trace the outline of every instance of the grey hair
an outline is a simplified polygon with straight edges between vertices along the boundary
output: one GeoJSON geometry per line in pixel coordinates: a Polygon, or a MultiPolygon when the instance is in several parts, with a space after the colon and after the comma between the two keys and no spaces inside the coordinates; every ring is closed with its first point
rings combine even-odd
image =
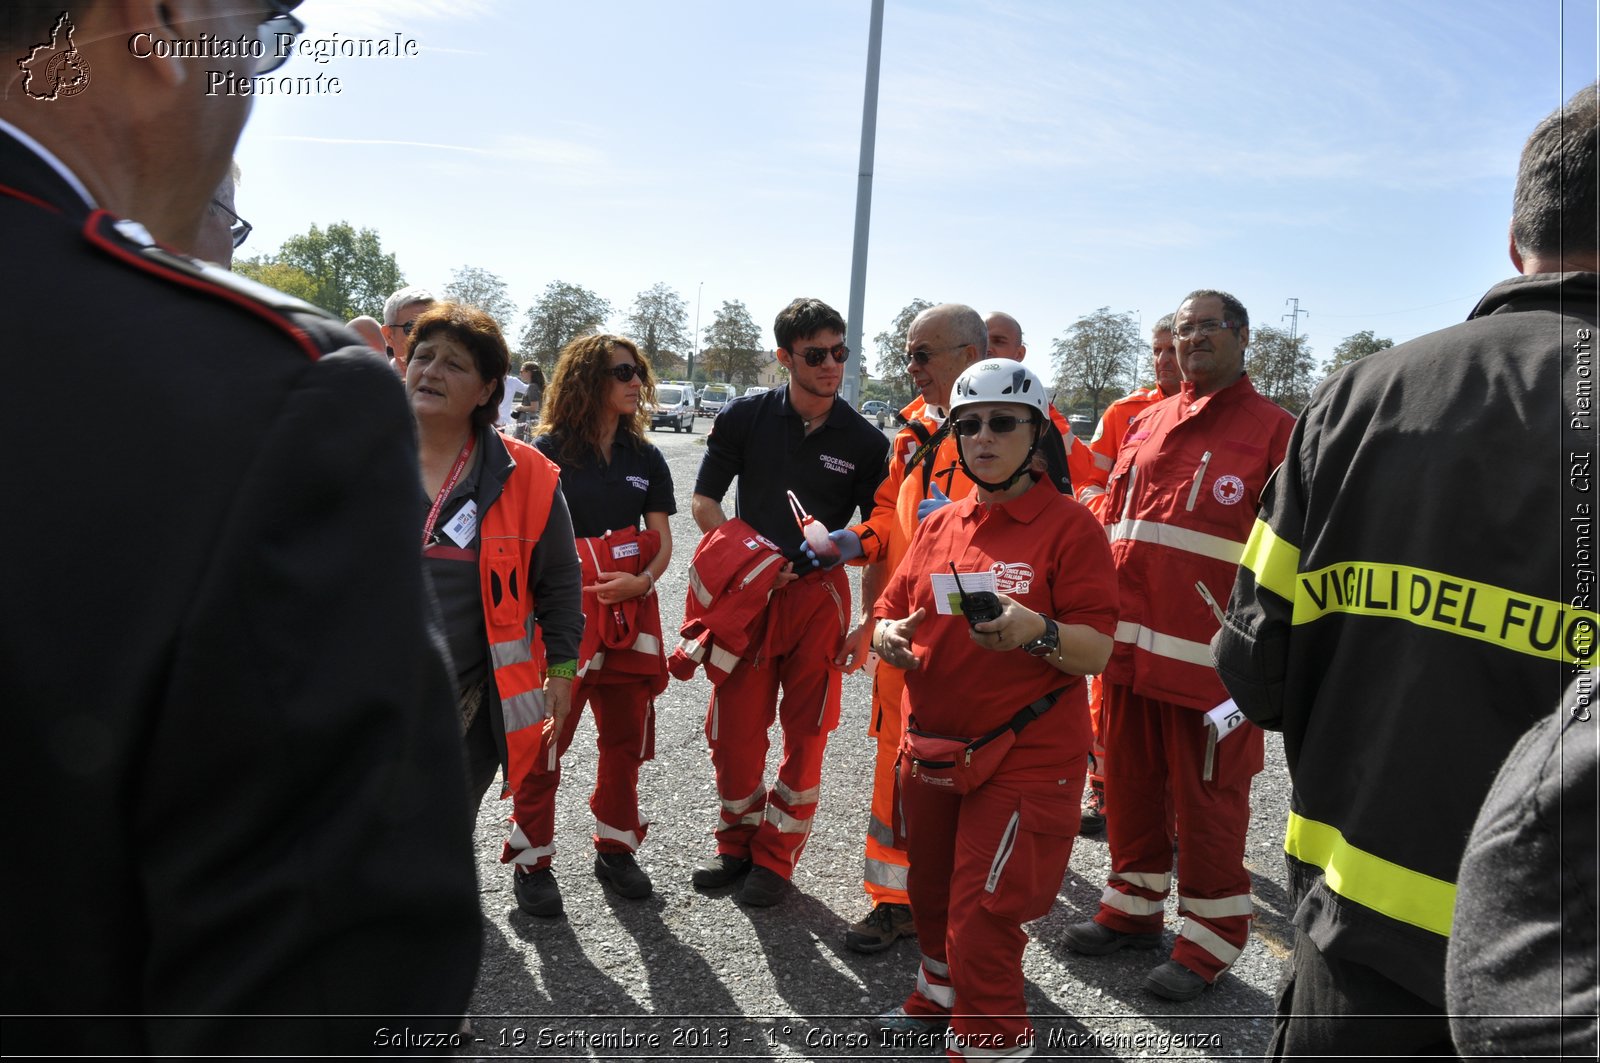
{"type": "Polygon", "coordinates": [[[395,319],[399,310],[410,304],[419,304],[430,305],[438,300],[432,291],[418,286],[408,286],[397,291],[388,297],[383,308],[383,323],[388,326],[399,324],[395,319]]]}

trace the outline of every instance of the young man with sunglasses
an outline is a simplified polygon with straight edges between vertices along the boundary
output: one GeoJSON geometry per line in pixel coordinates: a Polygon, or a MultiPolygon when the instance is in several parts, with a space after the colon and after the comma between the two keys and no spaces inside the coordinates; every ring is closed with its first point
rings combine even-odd
{"type": "Polygon", "coordinates": [[[736,513],[789,559],[747,652],[714,691],[706,726],[721,807],[716,854],[694,871],[693,884],[701,889],[729,886],[749,872],[739,896],[746,905],[769,906],[781,899],[806,841],[818,801],[822,759],[828,734],[838,725],[841,671],[835,662],[843,650],[850,616],[850,590],[843,568],[819,571],[806,557],[790,495],[826,528],[843,528],[856,510],[870,513],[874,490],[882,477],[887,449],[885,436],[837,395],[848,358],[843,317],[818,299],[796,299],[776,317],[777,359],[791,375],[787,385],[730,402],[715,419],[693,493],[692,512],[701,531],[708,534],[728,519],[720,500],[737,477],[736,513]],[[771,793],[763,782],[769,731],[775,716],[782,722],[783,755],[771,793]]]}
{"type": "Polygon", "coordinates": [[[1252,911],[1249,875],[1243,864],[1251,780],[1262,768],[1264,744],[1261,729],[1247,722],[1219,743],[1209,761],[1204,714],[1229,696],[1211,664],[1209,641],[1216,630],[1268,478],[1285,456],[1294,417],[1256,392],[1243,368],[1250,327],[1245,307],[1225,291],[1197,290],[1183,300],[1173,322],[1182,389],[1144,413],[1126,435],[1108,482],[1104,517],[1119,577],[1121,610],[1113,655],[1103,674],[1106,802],[1116,811],[1106,822],[1113,867],[1095,919],[1069,927],[1063,939],[1072,951],[1099,956],[1127,947],[1153,950],[1161,942],[1164,902],[1172,883],[1173,840],[1167,793],[1177,820],[1179,912],[1185,920],[1170,959],[1148,973],[1145,989],[1175,1002],[1195,999],[1235,962],[1247,941],[1252,911]]]}

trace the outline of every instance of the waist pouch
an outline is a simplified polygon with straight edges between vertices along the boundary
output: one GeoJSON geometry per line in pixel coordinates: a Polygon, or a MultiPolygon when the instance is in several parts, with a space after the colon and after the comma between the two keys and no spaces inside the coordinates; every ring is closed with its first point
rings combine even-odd
{"type": "Polygon", "coordinates": [[[1008,723],[975,738],[956,737],[935,734],[918,729],[913,715],[904,731],[900,751],[910,764],[910,775],[916,782],[959,795],[967,794],[985,783],[996,771],[1022,729],[1049,709],[1064,692],[1058,690],[1048,694],[1018,711],[1008,723]]]}

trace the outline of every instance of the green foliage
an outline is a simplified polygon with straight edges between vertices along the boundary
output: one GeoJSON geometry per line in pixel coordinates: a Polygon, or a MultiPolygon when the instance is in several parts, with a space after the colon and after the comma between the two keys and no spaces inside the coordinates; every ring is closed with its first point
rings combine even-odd
{"type": "Polygon", "coordinates": [[[526,314],[526,326],[520,340],[519,353],[523,359],[533,358],[548,371],[552,368],[562,349],[573,339],[602,328],[612,312],[610,303],[599,295],[579,285],[557,280],[550,283],[526,314]]]}
{"type": "Polygon", "coordinates": [[[394,255],[383,251],[378,233],[372,229],[357,230],[342,220],[322,230],[313,224],[307,233],[287,238],[276,256],[267,256],[266,263],[290,266],[309,279],[312,285],[312,294],[308,300],[344,320],[363,315],[381,318],[384,300],[405,283],[394,255]]]}
{"type": "Polygon", "coordinates": [[[1331,373],[1369,355],[1395,346],[1391,338],[1377,338],[1372,330],[1364,330],[1343,339],[1334,349],[1333,356],[1325,369],[1325,373],[1331,373]]]}
{"type": "Polygon", "coordinates": [[[910,402],[916,390],[906,370],[905,354],[909,327],[918,315],[935,304],[925,299],[915,298],[901,309],[894,319],[890,329],[877,334],[873,341],[876,348],[876,372],[879,380],[868,384],[861,399],[878,398],[888,402],[897,409],[910,402]]]}
{"type": "Polygon", "coordinates": [[[754,323],[743,301],[723,301],[712,324],[705,328],[705,347],[701,353],[701,364],[709,378],[744,385],[755,383],[768,354],[763,348],[761,329],[754,323]]]}
{"type": "Polygon", "coordinates": [[[451,280],[443,290],[444,298],[474,307],[492,316],[503,332],[509,331],[517,314],[517,307],[509,297],[507,284],[495,273],[478,267],[464,265],[452,272],[451,280]]]}
{"type": "Polygon", "coordinates": [[[1131,312],[1113,313],[1107,307],[1102,307],[1077,321],[1060,337],[1053,341],[1052,365],[1055,372],[1054,392],[1070,406],[1088,405],[1096,421],[1105,406],[1128,391],[1128,383],[1136,374],[1140,358],[1145,349],[1131,312]]]}
{"type": "Polygon", "coordinates": [[[626,324],[627,335],[636,342],[655,368],[658,378],[666,370],[673,370],[685,365],[691,343],[686,302],[678,293],[663,282],[658,282],[649,289],[638,293],[626,324]]]}
{"type": "Polygon", "coordinates": [[[315,304],[317,291],[315,282],[298,268],[273,260],[271,256],[255,256],[249,259],[237,260],[232,265],[233,271],[272,288],[311,303],[315,304]]]}
{"type": "Polygon", "coordinates": [[[1296,415],[1304,408],[1314,387],[1315,360],[1312,356],[1308,336],[1302,333],[1291,340],[1289,333],[1269,325],[1255,325],[1250,329],[1250,343],[1245,354],[1245,366],[1257,391],[1296,415]]]}

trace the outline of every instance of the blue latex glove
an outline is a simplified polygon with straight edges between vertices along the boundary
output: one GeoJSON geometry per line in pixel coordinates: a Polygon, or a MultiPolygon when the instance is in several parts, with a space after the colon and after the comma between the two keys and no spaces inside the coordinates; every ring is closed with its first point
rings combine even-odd
{"type": "Polygon", "coordinates": [[[827,570],[851,560],[862,557],[863,553],[859,536],[847,529],[829,532],[829,539],[839,549],[840,557],[831,563],[823,563],[808,544],[803,547],[805,554],[813,566],[827,570]]]}
{"type": "Polygon", "coordinates": [[[932,495],[918,504],[917,514],[919,522],[925,519],[928,515],[951,501],[940,489],[936,483],[932,485],[932,495]]]}

